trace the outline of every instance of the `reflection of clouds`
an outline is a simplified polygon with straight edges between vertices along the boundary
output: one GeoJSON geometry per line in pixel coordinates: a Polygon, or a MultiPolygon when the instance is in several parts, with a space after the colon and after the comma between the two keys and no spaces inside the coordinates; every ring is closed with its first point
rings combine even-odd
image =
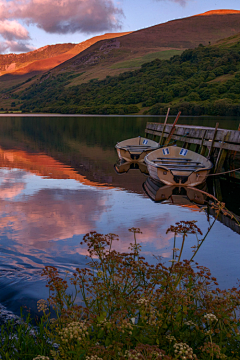
{"type": "MultiPolygon", "coordinates": [[[[132,227],[140,228],[141,232],[136,234],[137,243],[140,243],[142,247],[141,254],[144,256],[152,258],[153,254],[162,256],[162,250],[170,247],[173,248],[172,244],[173,234],[171,233],[166,234],[166,228],[170,225],[168,219],[168,214],[164,217],[154,219],[150,218],[146,218],[139,220],[141,221],[132,219],[132,227]]],[[[113,249],[120,252],[129,252],[130,243],[134,243],[134,237],[133,233],[128,230],[128,226],[116,226],[114,233],[119,236],[119,241],[113,241],[113,249]]],[[[79,254],[84,255],[88,255],[87,248],[85,244],[84,245],[75,249],[79,254]]]]}
{"type": "Polygon", "coordinates": [[[9,184],[4,184],[4,186],[0,186],[0,198],[3,199],[12,199],[21,193],[24,189],[24,184],[22,183],[17,183],[15,184],[11,183],[7,183],[9,184]]]}
{"type": "Polygon", "coordinates": [[[25,186],[23,179],[23,176],[24,172],[22,171],[18,171],[14,170],[12,171],[8,171],[1,169],[0,172],[0,198],[3,199],[12,199],[18,195],[24,190],[25,186]]]}
{"type": "Polygon", "coordinates": [[[68,239],[78,234],[84,234],[96,227],[96,222],[105,208],[101,193],[93,191],[73,190],[42,190],[32,196],[17,202],[1,201],[0,216],[3,217],[5,213],[10,214],[3,218],[0,226],[1,230],[6,232],[6,225],[11,233],[12,238],[18,242],[34,246],[38,248],[44,248],[47,246],[46,242],[52,240],[68,239]]]}

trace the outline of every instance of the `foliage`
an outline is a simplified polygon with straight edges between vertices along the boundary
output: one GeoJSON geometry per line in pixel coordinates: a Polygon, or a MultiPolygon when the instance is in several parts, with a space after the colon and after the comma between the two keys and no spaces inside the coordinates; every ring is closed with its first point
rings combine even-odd
{"type": "MultiPolygon", "coordinates": [[[[92,232],[84,236],[83,241],[88,247],[89,259],[88,266],[83,269],[77,268],[73,275],[67,272],[63,277],[54,266],[44,267],[43,276],[47,276],[49,291],[49,299],[38,301],[38,308],[43,314],[38,332],[30,336],[27,324],[20,332],[18,327],[16,339],[20,336],[22,340],[12,344],[13,335],[9,335],[9,324],[7,329],[2,328],[2,342],[4,347],[0,352],[3,359],[64,359],[103,360],[108,359],[131,360],[164,359],[168,360],[187,359],[239,359],[240,348],[239,321],[240,291],[236,288],[222,290],[218,288],[218,284],[208,269],[193,262],[194,257],[206,237],[200,238],[203,234],[194,221],[180,221],[166,231],[174,233],[174,237],[182,238],[181,250],[173,247],[174,256],[170,267],[164,265],[161,258],[156,258],[156,265],[149,265],[141,255],[141,245],[137,243],[136,234],[141,232],[138,228],[129,229],[134,235],[134,242],[130,244],[130,253],[122,253],[114,250],[114,243],[119,238],[113,234],[104,235],[92,232]],[[181,261],[182,248],[187,237],[196,237],[197,243],[191,260],[181,261]],[[26,342],[21,336],[26,333],[26,342]],[[56,317],[51,319],[54,310],[56,317]],[[20,346],[20,351],[15,350],[20,346]]],[[[219,204],[219,211],[223,209],[223,204],[219,204]]]]}
{"type": "Polygon", "coordinates": [[[120,114],[137,113],[140,107],[150,107],[149,114],[162,114],[169,105],[173,114],[181,108],[183,115],[240,115],[239,105],[240,91],[240,42],[229,46],[229,44],[218,46],[199,46],[195,49],[186,50],[180,55],[175,55],[169,60],[156,60],[143,64],[139,70],[126,72],[116,76],[108,76],[102,81],[95,79],[77,86],[64,87],[69,84],[73,76],[79,76],[79,74],[61,73],[56,76],[52,73],[46,73],[39,81],[32,84],[18,95],[21,101],[21,110],[39,112],[109,114],[120,114]]]}

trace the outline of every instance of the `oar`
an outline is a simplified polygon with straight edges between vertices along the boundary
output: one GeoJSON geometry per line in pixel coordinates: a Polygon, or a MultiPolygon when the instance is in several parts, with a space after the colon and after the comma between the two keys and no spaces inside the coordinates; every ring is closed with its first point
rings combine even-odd
{"type": "Polygon", "coordinates": [[[162,133],[159,141],[159,145],[161,145],[162,140],[166,125],[168,117],[170,110],[170,108],[168,108],[168,109],[165,120],[163,127],[162,133]]]}
{"type": "Polygon", "coordinates": [[[175,120],[172,126],[172,128],[167,139],[166,140],[164,144],[164,146],[167,146],[169,143],[175,130],[175,127],[178,120],[180,116],[181,112],[182,111],[179,111],[175,120]]]}

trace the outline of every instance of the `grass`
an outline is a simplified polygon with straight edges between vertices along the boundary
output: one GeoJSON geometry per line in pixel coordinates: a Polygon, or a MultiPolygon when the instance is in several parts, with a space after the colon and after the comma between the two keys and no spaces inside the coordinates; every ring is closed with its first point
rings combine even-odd
{"type": "Polygon", "coordinates": [[[234,79],[235,75],[236,74],[227,74],[219,76],[214,79],[208,82],[211,83],[215,83],[220,82],[218,83],[223,83],[229,80],[234,79]]]}
{"type": "Polygon", "coordinates": [[[171,57],[175,55],[179,55],[184,51],[182,50],[177,50],[173,49],[171,50],[167,50],[150,53],[138,58],[115,63],[109,68],[114,69],[121,69],[125,68],[126,69],[139,67],[144,63],[152,61],[157,58],[163,60],[167,60],[171,58],[171,57]]]}
{"type": "MultiPolygon", "coordinates": [[[[141,254],[141,246],[137,241],[137,234],[142,232],[137,228],[128,229],[133,233],[133,241],[130,245],[128,254],[114,251],[114,244],[119,238],[113,234],[103,235],[95,232],[87,233],[82,242],[88,247],[89,261],[85,269],[78,268],[72,273],[60,274],[56,267],[46,266],[42,275],[46,277],[49,290],[49,299],[38,301],[38,309],[42,316],[38,323],[38,328],[32,328],[29,316],[18,324],[9,323],[1,328],[2,345],[0,353],[2,359],[56,360],[60,359],[73,360],[173,360],[200,359],[205,360],[228,359],[235,360],[240,359],[240,334],[239,329],[240,291],[236,288],[220,291],[216,278],[212,277],[208,269],[194,262],[194,258],[204,242],[216,220],[215,218],[204,236],[194,221],[181,221],[169,227],[166,233],[173,233],[173,255],[169,265],[164,264],[161,258],[156,257],[156,265],[149,265],[141,254]],[[192,243],[193,253],[191,259],[182,261],[181,257],[186,240],[192,243]]],[[[217,201],[211,205],[217,209],[217,214],[227,211],[223,203],[217,201]]]]}

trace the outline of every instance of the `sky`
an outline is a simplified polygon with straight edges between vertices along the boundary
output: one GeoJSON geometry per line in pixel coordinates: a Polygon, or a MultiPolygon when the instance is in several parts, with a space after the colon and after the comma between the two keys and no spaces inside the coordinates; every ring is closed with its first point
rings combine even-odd
{"type": "Polygon", "coordinates": [[[222,9],[229,9],[240,10],[240,0],[129,0],[0,0],[0,54],[28,52],[46,46],[61,43],[79,43],[92,37],[106,33],[113,32],[120,32],[133,31],[148,27],[176,19],[190,16],[211,10],[222,9]]]}

